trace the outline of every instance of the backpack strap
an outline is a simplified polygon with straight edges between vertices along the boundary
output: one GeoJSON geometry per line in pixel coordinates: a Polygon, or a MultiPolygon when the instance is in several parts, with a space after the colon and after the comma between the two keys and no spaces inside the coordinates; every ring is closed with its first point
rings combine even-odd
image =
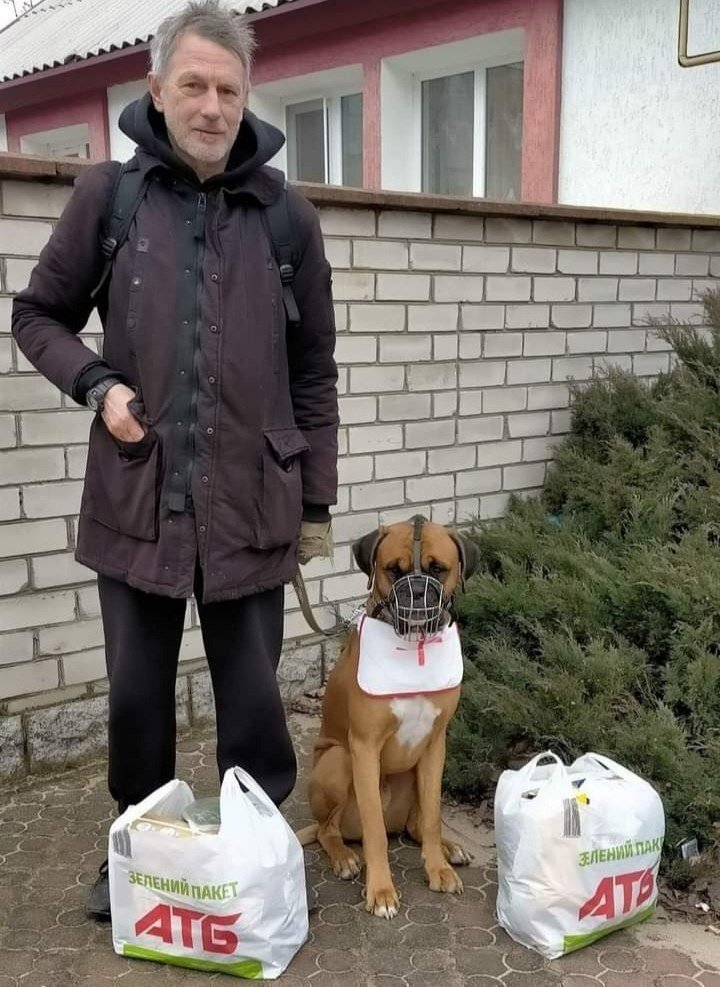
{"type": "Polygon", "coordinates": [[[285,181],[281,195],[270,205],[266,207],[265,211],[274,253],[279,269],[283,290],[283,299],[287,321],[290,326],[300,326],[301,318],[292,289],[292,285],[301,254],[290,215],[287,186],[285,181]]]}
{"type": "Polygon", "coordinates": [[[108,280],[112,271],[113,263],[118,250],[127,238],[132,221],[145,195],[150,176],[140,171],[137,160],[134,156],[119,167],[102,225],[102,238],[100,244],[101,252],[106,260],[100,280],[91,293],[94,300],[108,280]]]}

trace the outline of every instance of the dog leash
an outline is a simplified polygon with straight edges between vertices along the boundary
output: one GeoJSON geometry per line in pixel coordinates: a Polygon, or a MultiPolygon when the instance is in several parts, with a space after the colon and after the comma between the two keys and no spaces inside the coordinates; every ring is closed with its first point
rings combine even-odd
{"type": "Polygon", "coordinates": [[[299,568],[292,580],[292,583],[298,598],[303,616],[310,627],[317,632],[325,636],[330,637],[347,630],[349,622],[343,621],[338,621],[333,627],[326,629],[321,627],[314,616],[307,592],[303,576],[299,568]]]}

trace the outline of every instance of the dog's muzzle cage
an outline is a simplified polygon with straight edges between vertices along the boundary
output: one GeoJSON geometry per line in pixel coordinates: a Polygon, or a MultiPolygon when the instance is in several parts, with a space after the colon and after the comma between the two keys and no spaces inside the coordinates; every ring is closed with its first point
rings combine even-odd
{"type": "Polygon", "coordinates": [[[444,588],[441,582],[433,577],[423,573],[409,573],[393,583],[386,602],[387,608],[392,618],[396,634],[409,641],[415,641],[434,634],[441,630],[448,601],[444,594],[444,588]]]}

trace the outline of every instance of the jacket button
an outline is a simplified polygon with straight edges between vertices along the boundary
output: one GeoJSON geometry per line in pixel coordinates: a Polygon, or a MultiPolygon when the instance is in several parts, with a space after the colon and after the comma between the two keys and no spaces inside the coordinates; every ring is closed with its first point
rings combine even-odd
{"type": "Polygon", "coordinates": [[[216,383],[216,377],[211,375],[208,378],[209,383],[214,384],[216,383]]]}
{"type": "Polygon", "coordinates": [[[199,526],[199,530],[201,533],[205,533],[206,529],[206,527],[205,525],[201,525],[199,526]]]}
{"type": "Polygon", "coordinates": [[[211,276],[211,280],[216,283],[219,279],[219,275],[217,273],[213,273],[211,276]]]}
{"type": "Polygon", "coordinates": [[[186,276],[191,274],[191,270],[190,268],[186,268],[184,272],[186,276]]]}
{"type": "Polygon", "coordinates": [[[212,427],[208,427],[207,430],[206,429],[208,435],[213,435],[214,433],[214,428],[212,427]]]}
{"type": "Polygon", "coordinates": [[[207,475],[203,475],[200,480],[204,483],[208,483],[209,482],[209,478],[207,475]]]}
{"type": "Polygon", "coordinates": [[[210,331],[214,333],[215,333],[219,330],[218,329],[217,325],[211,325],[210,327],[210,331]]]}

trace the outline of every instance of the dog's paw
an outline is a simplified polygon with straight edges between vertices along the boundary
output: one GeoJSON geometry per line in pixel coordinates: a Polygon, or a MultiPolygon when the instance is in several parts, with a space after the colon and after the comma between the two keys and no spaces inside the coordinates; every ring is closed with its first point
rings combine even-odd
{"type": "Polygon", "coordinates": [[[399,896],[391,882],[387,887],[379,887],[375,889],[368,886],[366,890],[366,910],[376,916],[388,919],[394,918],[397,914],[399,909],[399,896]]]}
{"type": "Polygon", "coordinates": [[[361,872],[361,864],[360,859],[355,851],[350,846],[344,846],[342,849],[334,852],[332,858],[332,863],[333,871],[336,876],[345,880],[350,880],[356,877],[361,872]]]}
{"type": "Polygon", "coordinates": [[[427,874],[430,890],[440,892],[456,894],[462,894],[464,889],[462,881],[451,866],[445,864],[445,866],[432,869],[427,869],[427,874]]]}
{"type": "Polygon", "coordinates": [[[450,864],[457,866],[466,866],[470,864],[474,856],[460,844],[447,840],[443,840],[442,846],[445,857],[450,864]]]}

